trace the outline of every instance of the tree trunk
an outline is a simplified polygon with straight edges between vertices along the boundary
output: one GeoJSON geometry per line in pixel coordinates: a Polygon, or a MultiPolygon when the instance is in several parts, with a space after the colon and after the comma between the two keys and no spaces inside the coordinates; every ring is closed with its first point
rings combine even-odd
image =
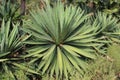
{"type": "Polygon", "coordinates": [[[26,7],[25,2],[26,4],[26,0],[21,0],[21,15],[25,15],[25,11],[26,7]]]}

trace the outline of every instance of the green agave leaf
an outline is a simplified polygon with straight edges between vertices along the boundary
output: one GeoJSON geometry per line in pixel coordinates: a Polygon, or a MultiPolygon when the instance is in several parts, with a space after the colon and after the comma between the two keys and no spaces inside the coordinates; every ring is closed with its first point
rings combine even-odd
{"type": "Polygon", "coordinates": [[[67,57],[71,64],[81,73],[83,72],[80,68],[74,56],[73,56],[66,52],[67,57]]]}
{"type": "Polygon", "coordinates": [[[3,57],[11,53],[9,52],[5,52],[7,53],[0,53],[0,57],[3,57]]]}
{"type": "Polygon", "coordinates": [[[0,59],[0,62],[3,62],[9,60],[7,59],[0,59]]]}
{"type": "Polygon", "coordinates": [[[78,57],[80,57],[79,54],[78,54],[72,50],[70,48],[63,45],[63,48],[72,55],[78,57]]]}
{"type": "Polygon", "coordinates": [[[72,65],[69,61],[67,57],[63,54],[62,55],[64,61],[63,62],[63,69],[64,75],[67,79],[68,77],[68,73],[70,73],[71,72],[73,67],[72,66],[72,65]]]}
{"type": "Polygon", "coordinates": [[[83,68],[85,71],[87,64],[80,59],[82,57],[80,55],[72,50],[68,47],[64,46],[63,48],[68,52],[69,52],[69,54],[73,56],[75,59],[78,65],[82,67],[80,68],[83,68]],[[78,59],[78,57],[79,57],[79,58],[78,59]]]}
{"type": "Polygon", "coordinates": [[[16,34],[18,33],[18,26],[14,26],[14,27],[10,34],[9,39],[9,46],[8,44],[9,48],[11,46],[13,41],[14,41],[17,36],[16,34]]]}
{"type": "Polygon", "coordinates": [[[61,74],[59,78],[59,69],[58,62],[54,63],[56,64],[55,67],[56,79],[57,79],[61,78],[61,74]]]}
{"type": "Polygon", "coordinates": [[[57,59],[58,63],[61,76],[62,75],[63,69],[63,61],[61,53],[62,54],[63,54],[59,47],[57,47],[57,57],[58,61],[57,59]]]}
{"type": "MultiPolygon", "coordinates": [[[[5,36],[7,37],[5,39],[6,39],[6,43],[8,45],[8,41],[9,39],[8,39],[8,36],[9,36],[9,31],[11,31],[9,30],[10,29],[10,23],[11,21],[10,20],[6,24],[5,36]]],[[[5,27],[4,25],[3,27],[5,27]]],[[[4,22],[4,21],[3,21],[4,22]]],[[[4,23],[3,24],[4,24],[4,23]]]]}
{"type": "Polygon", "coordinates": [[[0,39],[1,43],[0,42],[1,47],[0,45],[1,49],[0,47],[1,52],[3,52],[3,50],[5,47],[5,34],[4,36],[5,31],[4,27],[5,25],[4,18],[1,26],[1,33],[0,31],[1,37],[1,41],[0,39]]]}
{"type": "Polygon", "coordinates": [[[27,49],[26,52],[29,52],[27,53],[32,52],[33,52],[37,51],[41,49],[50,48],[48,47],[44,47],[34,46],[32,47],[27,49]]]}
{"type": "Polygon", "coordinates": [[[40,74],[33,70],[28,67],[25,66],[21,64],[16,63],[12,63],[13,65],[20,68],[21,69],[31,73],[40,75],[40,74]]]}
{"type": "Polygon", "coordinates": [[[44,73],[48,68],[50,64],[53,60],[54,56],[55,45],[53,45],[47,52],[47,53],[42,59],[46,61],[46,64],[44,65],[43,72],[41,73],[45,74],[44,73]]]}
{"type": "Polygon", "coordinates": [[[40,48],[37,47],[35,48],[33,48],[29,50],[26,51],[32,54],[23,55],[25,56],[22,57],[26,58],[24,57],[36,56],[36,54],[42,55],[41,56],[41,57],[45,54],[39,54],[42,52],[48,49],[49,48],[43,47],[38,47],[40,48]]]}
{"type": "Polygon", "coordinates": [[[54,60],[50,68],[51,69],[50,72],[50,76],[51,78],[54,74],[55,66],[56,60],[54,60]]]}
{"type": "Polygon", "coordinates": [[[78,40],[91,37],[93,36],[93,34],[83,35],[81,34],[76,36],[68,38],[67,37],[67,41],[78,40]]]}
{"type": "Polygon", "coordinates": [[[48,67],[50,63],[51,63],[54,56],[53,55],[55,47],[55,45],[51,46],[46,52],[45,54],[44,52],[44,55],[41,62],[40,61],[41,65],[39,65],[38,70],[39,70],[44,66],[46,67],[43,68],[43,72],[41,73],[45,74],[44,73],[48,67]]]}
{"type": "Polygon", "coordinates": [[[56,46],[54,45],[52,45],[45,54],[43,58],[43,59],[47,59],[53,52],[54,51],[56,46]]]}
{"type": "Polygon", "coordinates": [[[7,74],[9,74],[9,77],[13,79],[15,79],[15,77],[11,70],[10,71],[8,66],[4,64],[4,69],[7,74]]]}
{"type": "Polygon", "coordinates": [[[116,38],[112,38],[110,39],[116,42],[120,43],[120,40],[116,38]]]}
{"type": "MultiPolygon", "coordinates": [[[[39,61],[39,58],[36,58],[32,59],[32,60],[28,62],[28,64],[32,64],[36,62],[38,59],[39,61]]],[[[41,56],[40,57],[41,59],[41,56]]]]}
{"type": "Polygon", "coordinates": [[[35,41],[37,42],[30,40],[29,41],[25,41],[22,43],[28,44],[37,45],[38,44],[39,45],[43,45],[48,43],[44,42],[39,42],[35,41]]]}
{"type": "Polygon", "coordinates": [[[87,52],[75,47],[67,45],[62,46],[65,48],[69,48],[69,50],[71,50],[75,52],[76,52],[81,55],[89,58],[94,59],[96,58],[94,54],[87,52]]]}

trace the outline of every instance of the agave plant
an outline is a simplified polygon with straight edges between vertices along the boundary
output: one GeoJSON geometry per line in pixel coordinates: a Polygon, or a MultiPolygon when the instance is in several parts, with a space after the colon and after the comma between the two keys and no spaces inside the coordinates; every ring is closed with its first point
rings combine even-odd
{"type": "Polygon", "coordinates": [[[95,37],[93,36],[97,33],[94,32],[94,27],[93,27],[89,24],[86,23],[86,19],[89,18],[89,15],[84,15],[84,11],[81,10],[81,9],[74,6],[69,6],[63,7],[65,6],[61,3],[56,3],[56,6],[52,7],[48,4],[47,4],[45,9],[41,10],[39,9],[36,11],[31,11],[31,20],[25,22],[23,30],[30,34],[31,36],[31,38],[24,42],[27,44],[29,44],[33,46],[25,51],[29,53],[24,56],[25,57],[32,57],[31,61],[29,62],[30,64],[34,63],[37,64],[37,71],[42,71],[42,75],[43,74],[47,73],[51,75],[49,76],[54,76],[57,78],[61,79],[66,77],[67,78],[72,69],[76,69],[81,73],[82,73],[86,70],[87,64],[85,61],[87,59],[95,59],[95,56],[92,46],[96,46],[97,44],[92,42],[96,41],[95,37]]]}
{"type": "Polygon", "coordinates": [[[95,33],[96,31],[98,35],[96,36],[98,37],[102,37],[112,39],[118,42],[120,42],[119,39],[120,41],[120,26],[118,25],[120,25],[117,18],[116,18],[111,15],[109,15],[105,13],[98,12],[95,16],[97,17],[94,19],[94,24],[93,22],[91,23],[96,25],[97,23],[97,26],[95,30],[96,30],[95,33]]]}
{"type": "Polygon", "coordinates": [[[19,6],[19,5],[16,1],[13,5],[10,0],[1,0],[0,5],[0,21],[2,22],[3,17],[6,22],[10,17],[12,21],[18,20],[21,16],[20,15],[18,12],[19,6]]]}
{"type": "Polygon", "coordinates": [[[104,53],[107,53],[107,49],[108,45],[109,45],[114,42],[120,43],[120,28],[119,23],[117,18],[111,15],[109,15],[105,13],[101,12],[98,12],[96,13],[91,17],[89,21],[92,25],[93,27],[94,25],[94,30],[96,34],[97,35],[95,35],[98,40],[95,42],[97,42],[102,45],[95,47],[94,47],[98,53],[103,53],[101,54],[107,55],[104,53]]]}
{"type": "Polygon", "coordinates": [[[23,37],[26,35],[22,35],[22,36],[18,33],[21,33],[19,31],[19,27],[18,29],[19,24],[14,25],[13,23],[13,27],[12,31],[10,25],[11,21],[9,20],[6,24],[4,20],[3,20],[0,32],[0,49],[1,47],[0,52],[1,53],[0,56],[3,57],[7,55],[11,54],[11,56],[14,56],[10,53],[14,53],[13,54],[16,52],[23,46],[22,41],[23,41],[27,38],[23,37]]]}
{"type": "MultiPolygon", "coordinates": [[[[19,56],[21,53],[19,53],[19,51],[23,46],[25,44],[21,43],[27,39],[27,36],[23,34],[20,34],[20,30],[18,26],[20,25],[18,24],[13,24],[13,25],[12,29],[10,25],[11,24],[10,19],[6,24],[4,20],[3,19],[2,25],[0,29],[0,69],[1,67],[0,71],[1,73],[9,74],[8,78],[9,78],[9,79],[10,80],[10,78],[11,77],[12,79],[11,80],[16,80],[14,74],[13,74],[16,69],[18,68],[22,70],[27,70],[28,72],[30,71],[31,73],[31,70],[34,74],[34,71],[29,69],[30,68],[26,67],[22,64],[25,64],[23,63],[18,63],[20,59],[21,61],[22,62],[22,58],[21,60],[19,56]]],[[[0,79],[2,78],[2,74],[0,76],[1,78],[0,79]]],[[[7,78],[6,79],[8,80],[7,78]]]]}

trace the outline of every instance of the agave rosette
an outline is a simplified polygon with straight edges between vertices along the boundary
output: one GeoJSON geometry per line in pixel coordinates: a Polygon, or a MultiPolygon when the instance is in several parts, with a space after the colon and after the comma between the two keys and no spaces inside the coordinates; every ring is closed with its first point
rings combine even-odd
{"type": "Polygon", "coordinates": [[[40,10],[39,8],[37,11],[31,11],[31,16],[32,16],[31,20],[25,22],[23,30],[31,35],[31,38],[24,42],[27,44],[32,45],[32,47],[26,50],[28,51],[25,52],[29,53],[24,56],[25,58],[30,57],[32,57],[31,61],[28,63],[33,63],[37,64],[37,71],[42,71],[43,74],[46,73],[50,74],[51,76],[55,75],[57,77],[55,78],[68,77],[68,75],[71,71],[74,68],[81,72],[82,73],[86,70],[87,64],[85,61],[87,59],[95,59],[96,57],[94,53],[93,46],[97,46],[99,44],[94,43],[97,39],[93,36],[97,34],[94,31],[94,27],[87,23],[86,22],[89,17],[89,15],[84,15],[84,11],[81,10],[81,9],[74,6],[69,6],[63,7],[65,6],[61,3],[55,3],[58,4],[53,7],[47,4],[45,8],[45,9],[40,10]]]}

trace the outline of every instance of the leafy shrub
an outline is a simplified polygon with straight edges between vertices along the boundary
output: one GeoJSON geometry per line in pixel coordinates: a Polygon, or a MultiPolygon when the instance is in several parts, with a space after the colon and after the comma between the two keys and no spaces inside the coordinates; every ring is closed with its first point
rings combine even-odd
{"type": "Polygon", "coordinates": [[[64,3],[69,5],[70,4],[77,5],[83,9],[84,10],[86,10],[86,12],[95,12],[95,14],[97,10],[98,11],[105,12],[105,13],[113,15],[118,18],[120,17],[120,7],[119,9],[120,5],[120,0],[50,0],[51,2],[62,1],[64,3]]]}
{"type": "Polygon", "coordinates": [[[120,45],[118,44],[114,44],[116,43],[112,44],[111,47],[110,45],[107,52],[109,56],[110,56],[113,61],[114,66],[112,67],[114,68],[116,72],[120,72],[120,45]]]}
{"type": "Polygon", "coordinates": [[[74,70],[73,73],[73,74],[70,78],[70,80],[115,80],[116,78],[114,70],[112,67],[113,65],[113,63],[107,60],[108,59],[104,57],[100,57],[100,56],[93,62],[90,61],[89,64],[88,68],[89,66],[89,68],[86,72],[82,77],[78,74],[80,73],[74,70]]]}

